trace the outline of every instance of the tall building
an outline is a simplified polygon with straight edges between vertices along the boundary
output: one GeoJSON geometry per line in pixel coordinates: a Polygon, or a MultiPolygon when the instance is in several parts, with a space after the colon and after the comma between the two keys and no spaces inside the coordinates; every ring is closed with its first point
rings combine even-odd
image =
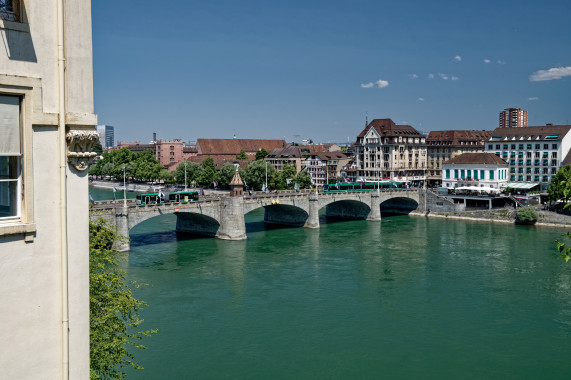
{"type": "Polygon", "coordinates": [[[446,131],[431,131],[426,138],[428,161],[428,183],[431,185],[441,185],[443,163],[448,160],[464,153],[468,153],[483,152],[485,143],[491,135],[491,131],[452,130],[446,131]]]}
{"type": "Polygon", "coordinates": [[[491,136],[485,147],[485,152],[494,153],[509,163],[509,180],[515,182],[532,182],[541,185],[541,190],[546,190],[551,180],[562,165],[563,160],[569,160],[569,153],[571,146],[571,125],[558,126],[549,125],[523,128],[498,128],[492,131],[491,136]]]}
{"type": "Polygon", "coordinates": [[[520,108],[506,108],[505,110],[500,112],[499,119],[499,128],[508,128],[527,127],[528,123],[527,122],[527,111],[523,110],[520,108]]]}
{"type": "Polygon", "coordinates": [[[0,298],[0,379],[88,379],[90,375],[89,282],[89,212],[87,167],[95,155],[92,148],[98,138],[96,130],[97,118],[94,114],[91,23],[91,0],[2,0],[0,4],[0,22],[5,48],[0,56],[0,298]]]}
{"type": "Polygon", "coordinates": [[[101,144],[104,149],[106,149],[114,146],[114,127],[109,125],[98,125],[97,128],[97,133],[98,131],[100,137],[99,138],[101,144]]]}
{"type": "Polygon", "coordinates": [[[368,181],[376,181],[387,180],[395,182],[409,182],[414,185],[422,184],[426,178],[427,149],[425,136],[409,125],[397,125],[390,119],[373,119],[358,136],[354,146],[355,156],[355,163],[357,170],[357,177],[362,177],[368,181]]]}

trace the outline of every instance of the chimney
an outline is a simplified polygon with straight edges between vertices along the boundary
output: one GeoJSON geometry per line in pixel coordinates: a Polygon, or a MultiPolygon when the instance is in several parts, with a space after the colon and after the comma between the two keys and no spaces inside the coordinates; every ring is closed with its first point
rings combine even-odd
{"type": "Polygon", "coordinates": [[[154,132],[153,135],[153,141],[157,142],[155,141],[157,141],[156,132],[154,132]]]}

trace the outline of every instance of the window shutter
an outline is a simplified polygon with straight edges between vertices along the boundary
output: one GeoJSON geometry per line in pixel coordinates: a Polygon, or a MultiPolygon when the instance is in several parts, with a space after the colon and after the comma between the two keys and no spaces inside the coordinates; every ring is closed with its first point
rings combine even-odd
{"type": "Polygon", "coordinates": [[[20,97],[0,95],[0,156],[17,156],[21,155],[20,130],[20,97]]]}

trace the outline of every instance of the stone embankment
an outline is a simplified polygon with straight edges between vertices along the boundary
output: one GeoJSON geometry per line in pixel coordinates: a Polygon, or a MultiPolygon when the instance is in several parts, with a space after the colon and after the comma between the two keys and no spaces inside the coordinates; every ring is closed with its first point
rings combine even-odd
{"type": "MultiPolygon", "coordinates": [[[[451,212],[436,212],[434,211],[424,212],[415,211],[410,214],[412,215],[461,220],[469,220],[485,222],[502,223],[515,223],[516,209],[509,207],[504,208],[488,210],[470,210],[451,212]]],[[[545,210],[537,209],[539,216],[536,226],[564,228],[571,228],[571,215],[545,210]]]]}

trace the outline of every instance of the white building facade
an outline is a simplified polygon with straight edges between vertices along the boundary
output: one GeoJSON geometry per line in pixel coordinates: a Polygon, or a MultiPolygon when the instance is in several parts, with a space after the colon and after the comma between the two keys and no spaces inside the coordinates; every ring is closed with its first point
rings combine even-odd
{"type": "Polygon", "coordinates": [[[508,181],[508,164],[494,154],[486,153],[465,153],[449,160],[443,163],[442,178],[442,186],[451,189],[458,187],[475,187],[501,189],[508,181]]]}
{"type": "Polygon", "coordinates": [[[551,180],[561,167],[571,148],[571,126],[566,126],[545,125],[547,126],[516,128],[498,128],[493,131],[489,140],[485,145],[485,152],[496,154],[509,164],[509,182],[516,182],[539,183],[543,192],[547,189],[551,180]]]}
{"type": "Polygon", "coordinates": [[[6,48],[0,54],[0,295],[1,303],[0,326],[0,379],[89,379],[89,258],[87,165],[95,155],[91,148],[98,138],[95,128],[97,122],[93,107],[91,13],[90,0],[27,0],[13,1],[8,0],[0,2],[0,27],[6,48]]]}

